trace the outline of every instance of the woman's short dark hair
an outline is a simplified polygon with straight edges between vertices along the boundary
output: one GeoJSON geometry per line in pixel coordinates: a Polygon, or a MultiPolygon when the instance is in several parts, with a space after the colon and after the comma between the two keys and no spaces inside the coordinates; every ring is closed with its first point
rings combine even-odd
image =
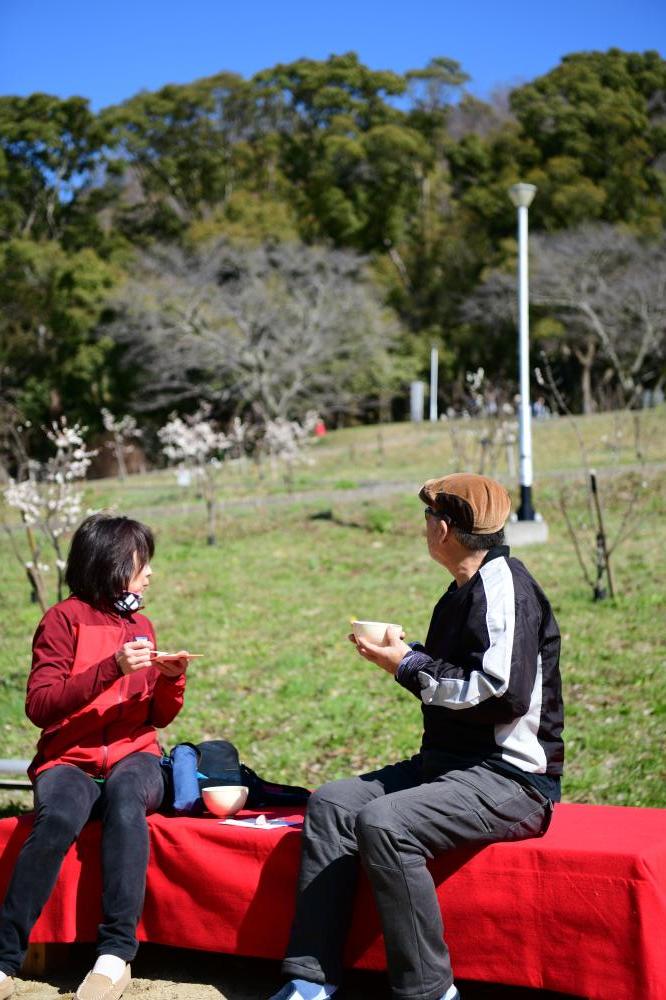
{"type": "Polygon", "coordinates": [[[148,563],[154,554],[154,539],[151,530],[143,524],[124,516],[115,516],[104,512],[94,514],[83,521],[73,536],[68,557],[65,578],[70,591],[77,597],[100,609],[112,608],[115,600],[125,592],[136,571],[134,556],[136,552],[140,569],[148,563]]]}

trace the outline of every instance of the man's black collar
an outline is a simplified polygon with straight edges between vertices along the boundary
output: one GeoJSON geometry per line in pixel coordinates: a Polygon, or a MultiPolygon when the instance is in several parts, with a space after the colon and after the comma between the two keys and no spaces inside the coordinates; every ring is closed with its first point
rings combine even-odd
{"type": "Polygon", "coordinates": [[[489,549],[481,565],[484,565],[496,558],[500,557],[504,557],[508,558],[510,554],[510,549],[508,545],[499,545],[489,549]]]}

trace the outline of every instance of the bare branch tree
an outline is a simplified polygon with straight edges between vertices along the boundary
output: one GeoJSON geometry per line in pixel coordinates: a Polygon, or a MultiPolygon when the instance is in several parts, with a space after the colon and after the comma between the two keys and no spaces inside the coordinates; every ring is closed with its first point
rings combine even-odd
{"type": "Polygon", "coordinates": [[[126,362],[144,373],[143,409],[154,409],[193,399],[206,399],[226,412],[249,416],[264,424],[271,419],[301,417],[310,409],[339,413],[355,409],[359,399],[397,383],[390,350],[399,335],[395,318],[381,305],[368,280],[365,261],[350,253],[290,244],[243,251],[220,243],[191,255],[174,248],[162,248],[142,258],[137,278],[127,283],[117,302],[118,316],[111,332],[126,348],[126,362]]]}
{"type": "Polygon", "coordinates": [[[660,355],[663,359],[666,336],[666,242],[644,243],[634,236],[608,225],[535,238],[533,245],[534,262],[531,297],[535,305],[552,309],[564,323],[570,325],[574,333],[572,346],[584,374],[583,395],[585,412],[589,412],[592,406],[589,378],[598,351],[611,366],[625,405],[632,405],[641,388],[646,369],[660,355]]]}
{"type": "MultiPolygon", "coordinates": [[[[607,577],[610,596],[615,596],[610,566],[610,558],[616,548],[626,537],[644,493],[643,473],[645,458],[641,443],[640,412],[633,413],[633,436],[634,454],[640,464],[639,475],[630,478],[629,493],[623,496],[624,508],[613,542],[609,542],[603,521],[596,474],[590,466],[589,453],[577,420],[572,413],[562,392],[557,384],[546,354],[542,351],[542,368],[534,369],[538,383],[548,394],[554,411],[566,416],[574,431],[578,444],[586,487],[587,519],[576,527],[570,514],[571,492],[566,486],[561,487],[559,499],[560,509],[577,558],[587,584],[592,588],[595,600],[604,598],[607,594],[601,583],[604,573],[607,577]],[[589,573],[578,532],[585,536],[596,522],[597,526],[593,544],[584,543],[588,553],[592,552],[595,566],[595,578],[589,573]]],[[[616,439],[624,436],[618,427],[620,414],[616,414],[616,439]]],[[[607,436],[603,435],[602,442],[607,443],[607,436]]]]}
{"type": "MultiPolygon", "coordinates": [[[[535,234],[530,241],[531,256],[530,301],[535,311],[558,318],[564,331],[552,346],[574,354],[581,368],[581,388],[583,413],[594,409],[592,374],[601,364],[616,384],[622,404],[635,405],[646,380],[650,379],[666,357],[666,240],[643,241],[625,231],[609,226],[597,226],[551,234],[535,234]]],[[[514,276],[506,272],[492,272],[465,304],[463,314],[470,323],[486,326],[514,322],[515,298],[514,276]]]]}

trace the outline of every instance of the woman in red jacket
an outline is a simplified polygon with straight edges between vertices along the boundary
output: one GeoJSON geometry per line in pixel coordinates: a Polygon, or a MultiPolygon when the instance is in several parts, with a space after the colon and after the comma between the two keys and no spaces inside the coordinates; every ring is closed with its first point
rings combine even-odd
{"type": "Polygon", "coordinates": [[[96,514],[81,523],[72,540],[65,576],[72,595],[48,610],[37,628],[33,643],[33,661],[27,688],[26,713],[42,732],[29,772],[34,783],[35,819],[32,831],[21,850],[0,915],[0,1000],[14,993],[13,977],[23,962],[31,930],[56,882],[64,855],[92,814],[102,819],[103,921],[99,928],[97,963],[78,988],[76,1000],[118,1000],[130,980],[129,963],[137,953],[136,927],[143,905],[149,845],[146,815],[160,808],[165,789],[156,729],[168,725],[182,708],[187,658],[164,662],[154,656],[155,636],[150,620],[138,613],[143,592],[149,586],[154,542],[149,528],[125,517],[96,514]]]}

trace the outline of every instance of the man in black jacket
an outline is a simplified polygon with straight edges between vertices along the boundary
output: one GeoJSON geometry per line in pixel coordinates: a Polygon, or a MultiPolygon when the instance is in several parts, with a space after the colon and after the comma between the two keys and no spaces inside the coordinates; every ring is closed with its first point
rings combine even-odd
{"type": "Polygon", "coordinates": [[[418,495],[425,505],[428,553],[455,578],[434,609],[425,643],[406,644],[396,629],[388,629],[382,645],[351,637],[361,657],[383,668],[421,701],[424,734],[418,755],[353,779],[327,783],[310,798],[305,822],[296,914],[283,970],[291,979],[272,1000],[324,1000],[335,993],[342,974],[342,951],[351,916],[359,857],[371,882],[383,929],[392,994],[396,1000],[460,1000],[453,979],[434,882],[426,866],[427,859],[452,848],[542,836],[549,824],[554,802],[559,801],[563,756],[563,712],[559,666],[560,635],[547,598],[521,562],[509,556],[502,531],[511,506],[507,491],[498,483],[480,475],[456,474],[426,482],[418,495]]]}

